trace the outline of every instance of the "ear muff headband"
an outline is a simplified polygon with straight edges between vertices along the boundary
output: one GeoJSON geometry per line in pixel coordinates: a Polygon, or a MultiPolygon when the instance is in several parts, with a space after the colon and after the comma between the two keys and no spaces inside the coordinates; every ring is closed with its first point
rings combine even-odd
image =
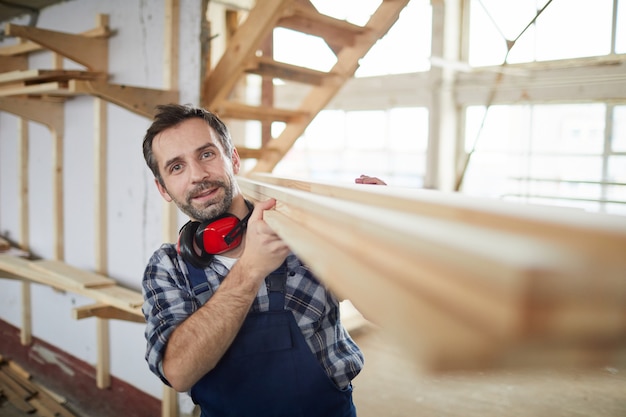
{"type": "Polygon", "coordinates": [[[213,255],[222,253],[237,246],[241,243],[241,234],[227,239],[227,236],[236,228],[240,221],[237,217],[231,214],[226,214],[218,218],[200,224],[196,231],[194,236],[196,244],[206,252],[213,255]]]}
{"type": "Polygon", "coordinates": [[[209,264],[212,258],[212,255],[203,251],[199,255],[194,248],[193,243],[194,236],[201,222],[189,221],[181,228],[177,244],[177,252],[182,256],[184,260],[190,263],[197,268],[203,268],[209,264]]]}
{"type": "Polygon", "coordinates": [[[240,220],[235,216],[229,213],[224,214],[213,219],[203,222],[190,221],[182,227],[179,236],[177,247],[178,253],[187,261],[197,267],[204,268],[209,264],[213,256],[237,247],[241,242],[254,206],[251,202],[245,200],[247,206],[249,210],[248,214],[240,220]],[[199,255],[194,247],[194,242],[200,250],[201,254],[199,255]]]}
{"type": "Polygon", "coordinates": [[[229,213],[226,213],[214,219],[201,223],[195,233],[195,241],[198,246],[208,253],[216,255],[237,247],[241,242],[243,234],[246,230],[248,221],[254,207],[250,202],[246,200],[246,204],[249,210],[248,214],[244,218],[240,220],[235,216],[229,213]]]}

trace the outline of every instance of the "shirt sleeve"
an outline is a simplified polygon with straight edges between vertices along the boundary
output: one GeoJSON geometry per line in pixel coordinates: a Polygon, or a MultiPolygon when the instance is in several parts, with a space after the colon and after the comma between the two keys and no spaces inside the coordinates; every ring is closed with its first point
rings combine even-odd
{"type": "Polygon", "coordinates": [[[151,371],[159,377],[165,384],[170,385],[163,373],[162,363],[167,343],[175,328],[194,312],[198,307],[197,302],[193,296],[186,280],[182,274],[175,248],[171,245],[164,245],[152,255],[144,272],[142,283],[142,289],[144,300],[142,310],[146,320],[145,336],[147,345],[145,358],[151,371]]]}

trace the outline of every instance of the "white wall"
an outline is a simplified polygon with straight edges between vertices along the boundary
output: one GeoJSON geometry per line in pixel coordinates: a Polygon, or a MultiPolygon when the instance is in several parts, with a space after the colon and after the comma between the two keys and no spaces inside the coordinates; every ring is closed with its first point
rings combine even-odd
{"type": "MultiPolygon", "coordinates": [[[[139,290],[144,266],[149,257],[162,241],[161,215],[163,202],[154,185],[152,176],[143,159],[141,141],[150,121],[113,104],[108,104],[108,164],[107,168],[108,256],[108,274],[125,286],[139,290]]],[[[73,0],[43,9],[37,24],[40,28],[72,33],[79,33],[94,28],[97,14],[108,14],[110,28],[116,32],[109,42],[109,71],[112,83],[163,89],[165,0],[73,0]]],[[[94,150],[93,97],[84,96],[71,99],[65,103],[64,174],[65,262],[82,269],[95,270],[95,254],[94,193],[94,150]]],[[[33,335],[95,366],[97,350],[94,318],[77,321],[71,318],[71,308],[93,302],[71,293],[62,293],[43,286],[32,284],[33,335]]],[[[36,123],[29,123],[29,162],[30,234],[28,238],[33,253],[44,258],[53,258],[52,196],[52,143],[49,129],[36,123]]],[[[145,344],[142,324],[111,320],[110,327],[111,374],[158,398],[162,395],[162,384],[148,369],[144,359],[145,344]]],[[[19,235],[17,117],[0,111],[0,233],[18,241],[22,240],[19,235]]],[[[200,0],[180,0],[179,90],[181,103],[198,103],[200,80],[200,0]]],[[[15,281],[0,278],[0,319],[20,327],[20,289],[15,281]]],[[[30,68],[52,69],[52,56],[47,51],[30,56],[30,68]]],[[[70,61],[64,61],[65,70],[82,67],[70,61]]],[[[13,44],[15,39],[7,39],[1,45],[13,44]]],[[[25,24],[24,18],[14,23],[25,24]]]]}

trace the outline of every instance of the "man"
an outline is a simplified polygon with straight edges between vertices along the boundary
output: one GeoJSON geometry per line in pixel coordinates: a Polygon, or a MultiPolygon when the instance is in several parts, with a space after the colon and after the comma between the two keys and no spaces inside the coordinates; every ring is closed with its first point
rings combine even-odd
{"type": "Polygon", "coordinates": [[[191,220],[181,230],[178,245],[164,244],[150,258],[143,277],[144,311],[147,322],[146,332],[147,346],[146,359],[152,372],[177,391],[187,391],[202,410],[202,416],[264,416],[341,417],[356,416],[351,381],[362,369],[364,356],[340,323],[338,300],[322,286],[309,270],[263,220],[263,211],[272,209],[276,203],[272,199],[253,205],[245,200],[235,179],[240,169],[240,158],[222,121],[210,112],[189,106],[162,105],[143,139],[143,150],[146,163],[153,172],[158,190],[166,201],[175,203],[191,220]]]}

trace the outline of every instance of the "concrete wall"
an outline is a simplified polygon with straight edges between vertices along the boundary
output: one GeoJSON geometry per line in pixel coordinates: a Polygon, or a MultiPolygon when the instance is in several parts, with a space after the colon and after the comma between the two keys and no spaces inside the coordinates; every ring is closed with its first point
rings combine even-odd
{"type": "MultiPolygon", "coordinates": [[[[139,290],[144,267],[149,257],[162,241],[162,200],[154,185],[152,176],[142,159],[141,142],[150,120],[108,103],[108,164],[107,168],[108,274],[125,286],[139,290]]],[[[97,14],[109,14],[110,28],[116,32],[109,40],[109,71],[112,83],[154,88],[164,88],[164,0],[73,0],[43,9],[37,27],[72,33],[78,33],[95,28],[97,14]]],[[[79,269],[96,270],[95,242],[101,237],[95,236],[94,179],[94,148],[93,97],[83,96],[69,99],[65,104],[64,175],[65,261],[79,269]]],[[[33,335],[95,366],[97,353],[95,319],[73,320],[71,314],[72,307],[93,303],[90,299],[32,284],[32,313],[33,335]]],[[[33,253],[44,258],[53,258],[52,142],[49,129],[32,121],[29,125],[29,194],[30,246],[33,253]]],[[[142,324],[110,320],[111,374],[156,397],[161,398],[162,383],[148,371],[144,358],[145,344],[142,324]]],[[[21,242],[19,226],[20,218],[18,200],[18,117],[0,111],[0,234],[21,242]]],[[[200,80],[200,0],[180,0],[179,90],[181,103],[198,103],[200,80]]],[[[0,278],[0,319],[21,328],[21,294],[19,282],[0,278]]],[[[39,52],[30,56],[29,68],[52,69],[52,55],[48,52],[39,52]]],[[[73,62],[65,61],[65,69],[82,68],[73,62]]],[[[14,44],[15,39],[7,38],[0,45],[14,44]]],[[[16,19],[14,23],[26,24],[25,19],[16,19]]]]}

